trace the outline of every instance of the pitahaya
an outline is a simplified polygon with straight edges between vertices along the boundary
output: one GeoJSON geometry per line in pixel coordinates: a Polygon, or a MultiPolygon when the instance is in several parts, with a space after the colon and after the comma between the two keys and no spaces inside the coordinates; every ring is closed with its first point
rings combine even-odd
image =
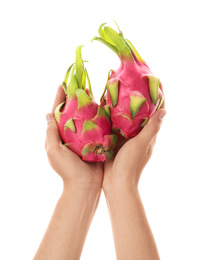
{"type": "Polygon", "coordinates": [[[76,50],[76,63],[73,63],[69,68],[66,74],[65,79],[62,85],[66,95],[66,101],[58,105],[55,111],[55,117],[61,137],[66,146],[78,154],[84,161],[102,161],[110,159],[113,153],[113,149],[117,141],[117,136],[112,134],[111,129],[111,123],[109,117],[103,107],[95,102],[93,96],[89,78],[81,56],[81,46],[78,46],[76,50]],[[87,80],[88,88],[85,87],[87,80]],[[69,77],[69,83],[67,84],[69,77]]]}
{"type": "Polygon", "coordinates": [[[119,31],[119,34],[113,29],[105,25],[105,23],[100,26],[98,30],[100,37],[94,37],[93,40],[97,40],[108,46],[113,51],[118,55],[121,61],[120,67],[116,71],[110,70],[106,86],[103,94],[101,98],[101,103],[105,109],[110,115],[113,131],[115,133],[122,134],[125,138],[130,138],[138,134],[147,122],[150,117],[156,110],[160,108],[163,101],[163,93],[160,87],[161,84],[159,79],[153,75],[150,69],[138,53],[137,51],[130,41],[124,38],[123,34],[116,23],[119,31]]]}

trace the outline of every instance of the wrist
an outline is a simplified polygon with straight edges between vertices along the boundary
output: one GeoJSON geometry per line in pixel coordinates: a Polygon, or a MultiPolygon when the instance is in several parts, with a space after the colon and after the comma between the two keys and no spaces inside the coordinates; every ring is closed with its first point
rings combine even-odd
{"type": "Polygon", "coordinates": [[[138,191],[138,183],[130,180],[111,180],[113,181],[106,182],[103,186],[103,190],[105,195],[109,196],[110,195],[123,194],[127,192],[132,192],[137,193],[138,191]]]}
{"type": "Polygon", "coordinates": [[[71,181],[66,181],[68,182],[63,182],[63,194],[70,194],[70,196],[74,196],[79,197],[91,199],[96,197],[100,194],[102,189],[101,185],[99,185],[95,183],[82,184],[82,183],[71,181]]]}
{"type": "Polygon", "coordinates": [[[69,178],[65,179],[61,179],[63,180],[63,190],[74,190],[80,192],[93,192],[91,193],[97,192],[95,193],[101,192],[102,188],[102,184],[100,181],[99,183],[94,181],[82,180],[80,178],[76,179],[77,178],[72,179],[68,179],[69,178]]]}
{"type": "Polygon", "coordinates": [[[123,212],[122,214],[128,209],[130,205],[134,204],[138,201],[140,196],[137,188],[135,188],[129,185],[122,185],[120,186],[114,186],[107,190],[104,190],[104,194],[106,199],[108,209],[112,216],[116,216],[120,211],[120,213],[123,212]]]}
{"type": "Polygon", "coordinates": [[[91,220],[94,215],[98,205],[101,193],[101,189],[91,189],[89,188],[87,189],[77,185],[68,184],[64,186],[62,194],[63,199],[66,205],[69,203],[73,205],[72,208],[77,209],[74,211],[79,212],[78,218],[80,219],[80,216],[85,215],[89,215],[89,221],[91,221],[91,220]]]}

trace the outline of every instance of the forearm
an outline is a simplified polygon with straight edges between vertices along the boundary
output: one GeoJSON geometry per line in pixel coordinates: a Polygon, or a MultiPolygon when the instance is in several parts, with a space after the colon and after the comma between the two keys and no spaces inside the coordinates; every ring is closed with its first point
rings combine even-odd
{"type": "Polygon", "coordinates": [[[127,186],[123,187],[114,188],[105,193],[106,198],[111,221],[114,239],[117,258],[119,260],[158,260],[160,259],[153,235],[150,228],[139,194],[138,190],[131,187],[127,186]]]}
{"type": "Polygon", "coordinates": [[[80,257],[87,233],[99,201],[100,194],[101,190],[94,190],[90,189],[86,190],[82,189],[78,189],[74,186],[66,186],[57,204],[50,222],[39,248],[33,260],[52,260],[57,259],[62,260],[75,260],[80,259],[80,257]]]}

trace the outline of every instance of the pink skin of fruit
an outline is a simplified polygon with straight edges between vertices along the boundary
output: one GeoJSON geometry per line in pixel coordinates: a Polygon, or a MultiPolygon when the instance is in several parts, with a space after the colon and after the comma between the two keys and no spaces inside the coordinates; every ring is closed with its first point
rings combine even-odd
{"type": "Polygon", "coordinates": [[[62,86],[66,94],[66,101],[57,106],[55,112],[55,116],[61,137],[66,146],[76,153],[85,161],[93,162],[109,160],[113,154],[113,149],[117,141],[116,135],[113,135],[111,129],[111,123],[109,117],[103,107],[95,102],[92,93],[91,87],[89,84],[89,89],[85,89],[85,82],[82,84],[83,79],[87,78],[90,85],[87,72],[83,66],[83,62],[81,59],[81,46],[79,46],[76,51],[77,59],[76,63],[69,68],[68,75],[62,86]],[[66,85],[69,74],[70,72],[70,79],[67,87],[66,85]],[[81,60],[81,66],[78,66],[81,60]]]}
{"type": "Polygon", "coordinates": [[[80,156],[83,157],[81,152],[84,147],[89,143],[91,145],[93,144],[94,149],[92,153],[87,153],[83,158],[83,160],[88,161],[102,161],[106,160],[106,153],[102,153],[102,147],[107,147],[111,140],[110,134],[111,132],[111,126],[110,121],[106,118],[102,116],[96,116],[99,107],[97,103],[93,102],[89,105],[78,110],[78,103],[77,99],[75,99],[66,103],[63,110],[59,120],[58,127],[63,140],[66,145],[80,156]],[[91,121],[96,124],[96,128],[83,132],[83,129],[85,121],[91,121]],[[74,132],[69,128],[64,127],[67,121],[71,119],[72,117],[76,131],[74,132]],[[99,147],[96,146],[96,143],[99,144],[99,147]]]}
{"type": "MultiPolygon", "coordinates": [[[[127,138],[130,138],[137,135],[140,132],[144,125],[145,120],[148,120],[158,107],[159,103],[154,104],[150,94],[149,87],[149,78],[145,75],[153,75],[147,65],[141,64],[134,62],[126,62],[122,62],[120,68],[112,73],[107,83],[110,85],[114,82],[118,81],[118,97],[117,104],[113,109],[111,97],[108,90],[105,98],[106,102],[106,105],[104,104],[103,99],[101,103],[106,106],[110,106],[110,112],[113,131],[114,130],[120,129],[120,133],[127,138]],[[139,96],[145,98],[146,100],[141,106],[138,112],[134,118],[132,118],[130,108],[130,97],[131,95],[139,96]]],[[[159,102],[163,94],[160,88],[159,90],[158,95],[158,100],[159,102]]]]}
{"type": "Polygon", "coordinates": [[[163,93],[161,89],[161,84],[158,78],[154,76],[150,69],[138,53],[132,44],[128,40],[124,39],[123,35],[119,28],[120,33],[119,34],[111,28],[107,26],[103,28],[104,24],[102,24],[99,29],[99,33],[102,38],[94,37],[94,40],[98,40],[106,45],[114,51],[119,57],[121,61],[120,67],[116,71],[111,71],[111,76],[110,74],[105,88],[106,92],[101,99],[101,103],[106,110],[109,111],[112,125],[112,129],[114,133],[120,134],[126,138],[130,138],[135,136],[140,132],[151,116],[157,109],[159,109],[163,101],[163,93]]]}

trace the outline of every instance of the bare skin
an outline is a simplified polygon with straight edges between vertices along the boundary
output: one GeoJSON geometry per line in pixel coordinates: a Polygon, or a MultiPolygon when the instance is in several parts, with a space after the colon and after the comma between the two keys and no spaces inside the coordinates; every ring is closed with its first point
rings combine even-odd
{"type": "MultiPolygon", "coordinates": [[[[48,159],[53,169],[59,174],[63,181],[63,191],[54,211],[48,227],[36,254],[33,260],[75,260],[79,259],[82,251],[86,236],[99,201],[102,186],[103,176],[103,169],[101,163],[87,163],[82,161],[79,156],[63,145],[59,134],[56,122],[52,113],[47,115],[47,119],[48,123],[46,135],[46,146],[45,144],[48,159]]],[[[52,111],[54,111],[55,107],[63,101],[65,97],[61,87],[59,87],[52,111]]]]}
{"type": "Polygon", "coordinates": [[[46,148],[48,159],[52,167],[61,177],[63,181],[63,192],[56,206],[48,227],[36,254],[33,260],[52,260],[60,259],[75,260],[80,258],[83,247],[87,234],[98,204],[102,188],[105,194],[112,226],[114,240],[117,260],[156,260],[160,259],[153,235],[151,230],[139,195],[138,186],[141,173],[151,156],[157,135],[161,125],[163,116],[165,115],[164,104],[161,109],[154,114],[140,134],[134,138],[128,141],[121,139],[118,143],[115,153],[115,157],[104,163],[87,163],[82,161],[78,156],[65,146],[62,143],[54,117],[53,112],[56,106],[65,100],[65,95],[60,85],[57,93],[51,114],[47,115],[48,126],[46,136],[46,148]]]}
{"type": "Polygon", "coordinates": [[[121,138],[116,149],[116,156],[109,161],[104,162],[104,170],[103,189],[105,194],[111,221],[117,259],[118,260],[158,260],[160,259],[156,244],[145,213],[139,193],[138,186],[141,174],[145,166],[151,157],[158,133],[162,123],[163,118],[166,114],[164,102],[160,110],[156,111],[142,131],[135,137],[127,141],[121,138]]]}

